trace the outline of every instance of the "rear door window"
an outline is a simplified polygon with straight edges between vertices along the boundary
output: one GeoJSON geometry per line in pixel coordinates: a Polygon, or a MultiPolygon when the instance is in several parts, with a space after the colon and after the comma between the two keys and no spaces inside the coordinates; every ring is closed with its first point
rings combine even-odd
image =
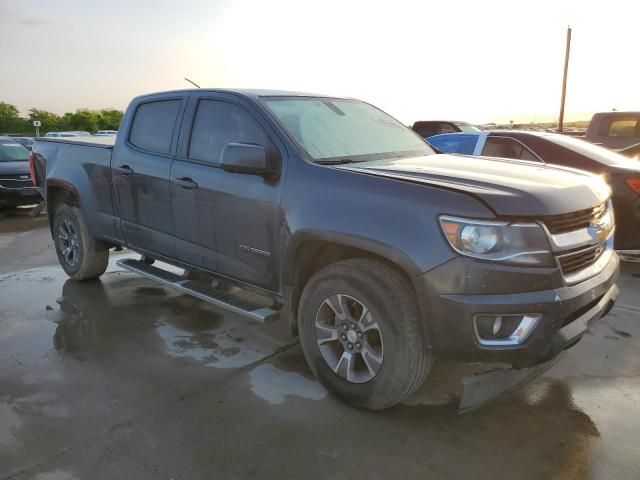
{"type": "Polygon", "coordinates": [[[148,102],[139,105],[136,110],[132,125],[129,139],[130,143],[139,148],[150,152],[167,155],[171,154],[171,147],[174,129],[181,103],[181,99],[171,99],[148,102]]]}
{"type": "Polygon", "coordinates": [[[518,159],[532,161],[540,161],[538,157],[521,143],[513,139],[504,137],[498,137],[488,136],[482,151],[481,155],[486,156],[502,158],[518,159]]]}
{"type": "Polygon", "coordinates": [[[478,137],[474,135],[461,135],[457,134],[455,135],[439,135],[428,138],[427,142],[439,150],[446,153],[455,153],[468,155],[472,155],[474,152],[478,137]]]}
{"type": "Polygon", "coordinates": [[[250,113],[240,106],[226,101],[204,99],[199,101],[192,129],[188,158],[218,165],[224,147],[229,143],[244,143],[258,145],[268,148],[269,144],[269,139],[265,131],[250,113]]]}

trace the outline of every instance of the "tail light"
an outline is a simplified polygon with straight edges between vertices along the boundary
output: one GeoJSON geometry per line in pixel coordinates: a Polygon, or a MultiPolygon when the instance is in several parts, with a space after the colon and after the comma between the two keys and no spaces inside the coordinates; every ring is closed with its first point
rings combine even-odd
{"type": "Polygon", "coordinates": [[[37,186],[37,182],[33,152],[30,152],[28,157],[30,174],[31,180],[34,186],[37,186]]]}
{"type": "Polygon", "coordinates": [[[640,195],[640,178],[630,178],[632,179],[627,179],[626,182],[632,190],[633,190],[638,194],[640,195]]]}

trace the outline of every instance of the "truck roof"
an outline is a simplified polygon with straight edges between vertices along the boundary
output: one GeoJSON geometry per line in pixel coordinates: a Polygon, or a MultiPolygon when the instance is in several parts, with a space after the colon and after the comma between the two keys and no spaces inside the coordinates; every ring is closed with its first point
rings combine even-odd
{"type": "Polygon", "coordinates": [[[186,89],[181,89],[150,93],[137,96],[134,100],[142,99],[148,97],[163,96],[168,94],[185,93],[190,93],[195,92],[200,93],[205,92],[230,93],[255,99],[259,97],[272,96],[293,97],[291,96],[308,97],[316,97],[321,98],[325,97],[334,98],[346,98],[333,95],[326,95],[314,93],[309,93],[281,90],[259,89],[244,89],[222,88],[190,88],[186,89]]]}

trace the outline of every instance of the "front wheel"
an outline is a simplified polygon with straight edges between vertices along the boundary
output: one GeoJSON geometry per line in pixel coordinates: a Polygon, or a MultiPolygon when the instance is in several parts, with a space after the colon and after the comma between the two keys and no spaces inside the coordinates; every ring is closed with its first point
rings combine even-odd
{"type": "Polygon", "coordinates": [[[85,221],[79,208],[64,204],[56,209],[53,222],[53,231],[54,241],[59,262],[69,277],[75,280],[86,280],[98,277],[104,273],[108,264],[109,251],[105,245],[91,236],[85,221]]]}
{"type": "Polygon", "coordinates": [[[416,390],[423,382],[431,366],[431,357],[427,350],[416,297],[410,282],[395,270],[379,262],[366,259],[352,259],[333,264],[317,272],[304,288],[300,303],[298,319],[302,347],[308,363],[323,385],[336,396],[356,407],[371,410],[380,410],[397,404],[416,390]]]}

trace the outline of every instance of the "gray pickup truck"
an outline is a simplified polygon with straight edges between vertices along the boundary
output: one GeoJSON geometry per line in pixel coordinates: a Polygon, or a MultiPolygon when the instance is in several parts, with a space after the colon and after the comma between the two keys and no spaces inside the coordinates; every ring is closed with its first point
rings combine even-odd
{"type": "Polygon", "coordinates": [[[612,112],[601,112],[594,114],[585,133],[585,140],[597,144],[616,150],[620,150],[640,143],[640,112],[616,111],[612,112]]]}
{"type": "Polygon", "coordinates": [[[33,150],[34,170],[47,201],[52,235],[61,265],[70,277],[79,281],[98,277],[106,270],[110,248],[126,247],[142,255],[140,259],[120,259],[120,266],[257,321],[289,320],[292,333],[299,336],[307,363],[327,389],[350,404],[364,409],[383,409],[401,401],[422,385],[435,359],[499,363],[518,368],[541,364],[577,342],[592,323],[608,312],[617,296],[618,257],[612,248],[614,226],[608,185],[598,176],[550,165],[530,165],[515,161],[436,154],[418,135],[375,107],[361,101],[284,92],[198,89],[167,92],[136,97],[128,108],[116,139],[38,139],[33,150]]]}

